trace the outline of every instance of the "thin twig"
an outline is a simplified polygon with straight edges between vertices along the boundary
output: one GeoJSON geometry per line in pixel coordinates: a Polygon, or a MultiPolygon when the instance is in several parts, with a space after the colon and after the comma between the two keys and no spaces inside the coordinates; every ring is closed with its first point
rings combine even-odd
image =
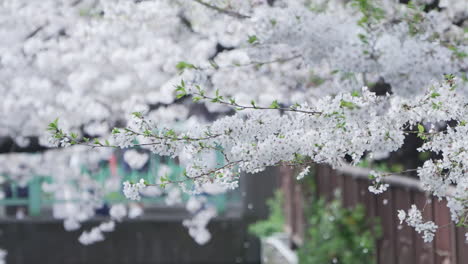
{"type": "Polygon", "coordinates": [[[196,2],[208,8],[216,11],[220,13],[225,14],[229,16],[241,19],[245,19],[250,18],[250,16],[242,14],[239,13],[234,11],[218,7],[205,2],[201,0],[193,0],[196,2]]]}
{"type": "Polygon", "coordinates": [[[321,115],[322,113],[323,112],[314,111],[302,110],[294,108],[276,107],[271,107],[251,106],[241,105],[237,103],[233,103],[226,101],[220,100],[216,98],[207,96],[199,93],[193,93],[193,94],[198,96],[202,98],[202,99],[211,100],[213,101],[216,100],[216,102],[221,104],[237,108],[239,108],[242,110],[246,109],[267,110],[277,110],[283,111],[296,112],[314,115],[321,115]]]}

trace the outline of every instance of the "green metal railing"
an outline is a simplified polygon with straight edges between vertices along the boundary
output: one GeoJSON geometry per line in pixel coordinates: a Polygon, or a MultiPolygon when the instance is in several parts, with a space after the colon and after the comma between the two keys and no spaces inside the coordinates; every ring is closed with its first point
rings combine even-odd
{"type": "MultiPolygon", "coordinates": [[[[18,185],[13,182],[10,183],[11,193],[11,197],[6,197],[0,200],[0,206],[23,206],[28,208],[28,215],[33,216],[37,216],[41,215],[42,209],[60,203],[81,202],[72,200],[59,200],[42,191],[42,184],[45,182],[54,182],[51,177],[38,175],[32,178],[27,185],[27,197],[20,197],[18,194],[18,185]]],[[[151,153],[149,162],[148,169],[144,171],[128,170],[120,163],[117,164],[117,172],[121,177],[121,182],[128,181],[135,182],[142,178],[150,184],[155,184],[160,169],[163,165],[168,166],[170,171],[170,175],[167,175],[170,180],[179,180],[183,178],[184,169],[172,159],[164,159],[151,153]]],[[[239,190],[217,195],[207,195],[208,202],[216,206],[220,213],[224,212],[228,204],[241,202],[239,190]]],[[[109,177],[112,177],[112,170],[108,164],[101,167],[97,172],[93,172],[86,168],[82,168],[82,172],[88,175],[104,187],[109,177]]],[[[110,204],[132,202],[125,198],[121,190],[116,192],[106,193],[104,197],[105,203],[110,204]]],[[[164,205],[165,195],[156,197],[142,197],[140,202],[147,205],[164,205]]],[[[222,165],[224,161],[224,157],[217,152],[216,157],[217,163],[222,165]]],[[[189,199],[189,195],[182,193],[182,200],[185,201],[189,199]]]]}

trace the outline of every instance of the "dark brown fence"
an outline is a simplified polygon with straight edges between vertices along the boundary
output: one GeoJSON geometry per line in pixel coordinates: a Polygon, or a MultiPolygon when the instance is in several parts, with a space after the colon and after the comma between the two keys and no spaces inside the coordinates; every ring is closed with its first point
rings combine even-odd
{"type": "MultiPolygon", "coordinates": [[[[423,191],[418,180],[402,176],[390,176],[386,177],[390,186],[389,190],[380,195],[374,195],[368,191],[369,182],[368,178],[368,171],[364,169],[347,167],[337,171],[327,166],[317,166],[315,176],[318,195],[327,199],[332,199],[335,190],[340,188],[344,205],[351,208],[358,203],[363,204],[369,217],[379,217],[383,233],[382,238],[377,241],[378,245],[377,259],[379,264],[461,264],[468,263],[468,245],[465,241],[465,234],[468,230],[463,228],[457,227],[451,222],[450,213],[445,200],[440,201],[436,198],[428,195],[423,191]],[[420,208],[424,208],[423,214],[424,220],[432,220],[440,227],[432,243],[424,243],[420,235],[405,224],[400,225],[397,216],[397,210],[402,209],[406,210],[414,203],[420,208]]],[[[285,204],[287,223],[287,228],[294,242],[300,244],[304,236],[303,195],[301,189],[294,179],[293,171],[287,168],[282,168],[282,188],[285,194],[285,204]]]]}

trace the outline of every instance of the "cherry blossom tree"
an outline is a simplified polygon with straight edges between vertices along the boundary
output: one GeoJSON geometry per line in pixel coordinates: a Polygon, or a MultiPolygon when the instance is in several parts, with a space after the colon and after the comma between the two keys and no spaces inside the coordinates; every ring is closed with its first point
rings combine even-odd
{"type": "MultiPolygon", "coordinates": [[[[467,95],[466,71],[468,67],[465,20],[468,16],[468,8],[459,1],[440,1],[441,11],[424,7],[429,1],[419,1],[406,5],[384,0],[322,1],[265,1],[261,0],[239,1],[178,0],[142,1],[65,1],[51,0],[38,2],[6,0],[0,4],[2,24],[0,28],[1,73],[0,92],[3,96],[0,114],[0,136],[13,138],[18,146],[28,146],[32,137],[48,148],[55,146],[70,147],[69,155],[64,156],[63,167],[77,155],[86,156],[90,148],[104,156],[108,147],[140,147],[156,154],[181,159],[186,169],[180,180],[173,181],[161,176],[156,187],[178,187],[189,194],[198,194],[213,186],[223,191],[237,188],[240,173],[257,173],[269,166],[286,165],[303,167],[298,179],[305,177],[312,163],[327,163],[337,167],[348,160],[355,165],[364,158],[380,159],[401,148],[407,135],[415,132],[425,142],[420,150],[441,153],[441,158],[428,160],[417,172],[426,190],[448,201],[454,222],[464,224],[468,216],[466,135],[467,95]],[[207,157],[220,150],[225,160],[223,164],[213,164],[207,157]],[[46,133],[44,125],[54,119],[46,133]]],[[[83,234],[79,239],[85,245],[101,239],[127,213],[117,204],[111,220],[83,234]]],[[[215,215],[210,208],[184,223],[198,242],[205,243],[209,237],[206,228],[207,221],[215,215]]],[[[424,235],[425,241],[431,241],[437,226],[431,222],[424,222],[418,209],[413,208],[407,213],[398,216],[424,235]]],[[[135,201],[146,188],[155,187],[144,182],[125,182],[124,194],[135,201]]],[[[370,191],[380,193],[386,190],[385,175],[374,172],[370,191]]],[[[186,207],[195,213],[201,202],[193,199],[186,207]]],[[[76,228],[76,218],[68,217],[65,225],[72,229],[76,228]]],[[[60,153],[50,160],[53,165],[64,150],[58,149],[47,153],[60,153]]]]}

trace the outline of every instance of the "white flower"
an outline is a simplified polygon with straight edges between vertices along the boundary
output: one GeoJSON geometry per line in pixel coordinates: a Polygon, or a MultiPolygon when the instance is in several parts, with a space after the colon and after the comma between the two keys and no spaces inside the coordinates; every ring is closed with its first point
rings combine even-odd
{"type": "Polygon", "coordinates": [[[146,153],[140,153],[134,149],[130,149],[124,153],[123,158],[132,169],[140,169],[147,163],[149,159],[149,155],[146,153]]]}
{"type": "Polygon", "coordinates": [[[376,186],[369,186],[368,189],[371,193],[378,194],[380,194],[384,192],[388,189],[389,185],[390,184],[378,184],[376,188],[376,186]]]}
{"type": "Polygon", "coordinates": [[[89,245],[94,243],[99,242],[104,240],[104,236],[102,235],[101,230],[97,227],[94,228],[90,230],[92,231],[84,231],[79,238],[79,242],[84,245],[89,245]]]}
{"type": "Polygon", "coordinates": [[[127,210],[124,204],[114,204],[116,205],[112,205],[109,212],[112,219],[114,219],[118,221],[121,221],[127,214],[127,210]]]}
{"type": "Polygon", "coordinates": [[[204,197],[191,196],[187,202],[186,204],[186,208],[190,213],[194,213],[198,211],[203,205],[206,201],[206,198],[204,197]]]}
{"type": "Polygon", "coordinates": [[[114,231],[115,227],[115,223],[114,221],[110,221],[108,222],[104,222],[99,225],[99,229],[103,232],[110,232],[114,231]]]}
{"type": "Polygon", "coordinates": [[[403,222],[406,218],[406,212],[403,210],[399,210],[397,211],[398,213],[398,217],[400,221],[400,224],[404,223],[403,222]]]}
{"type": "Polygon", "coordinates": [[[210,232],[208,231],[206,227],[211,219],[217,215],[215,207],[208,206],[197,212],[192,219],[186,220],[183,221],[183,225],[189,229],[189,233],[194,239],[198,244],[202,245],[206,243],[210,240],[211,236],[210,232]]]}
{"type": "Polygon", "coordinates": [[[64,223],[64,227],[66,231],[73,231],[78,229],[82,226],[81,225],[76,219],[70,217],[66,219],[65,219],[64,223]]]}
{"type": "Polygon", "coordinates": [[[141,180],[139,182],[135,184],[131,184],[129,181],[125,181],[123,184],[123,192],[126,198],[133,200],[140,200],[141,198],[140,194],[140,190],[144,188],[146,185],[143,179],[139,179],[141,180]]]}
{"type": "Polygon", "coordinates": [[[130,205],[130,207],[128,215],[129,218],[132,219],[136,218],[142,215],[143,213],[143,208],[141,206],[137,205],[130,205]]]}
{"type": "Polygon", "coordinates": [[[389,185],[390,184],[382,183],[383,176],[384,177],[382,173],[374,171],[370,171],[370,176],[373,181],[373,185],[369,186],[368,189],[371,193],[378,194],[380,194],[384,192],[388,189],[389,185]]]}
{"type": "Polygon", "coordinates": [[[310,168],[310,166],[308,166],[302,170],[297,176],[296,179],[299,180],[303,179],[309,172],[310,168]]]}
{"type": "Polygon", "coordinates": [[[401,222],[400,221],[400,225],[404,219],[407,224],[415,229],[419,233],[423,233],[423,238],[426,243],[430,242],[433,240],[436,230],[437,232],[438,227],[435,223],[431,221],[423,222],[422,214],[420,210],[418,210],[416,206],[412,205],[408,211],[407,218],[406,213],[402,210],[398,210],[398,216],[401,222]]]}

